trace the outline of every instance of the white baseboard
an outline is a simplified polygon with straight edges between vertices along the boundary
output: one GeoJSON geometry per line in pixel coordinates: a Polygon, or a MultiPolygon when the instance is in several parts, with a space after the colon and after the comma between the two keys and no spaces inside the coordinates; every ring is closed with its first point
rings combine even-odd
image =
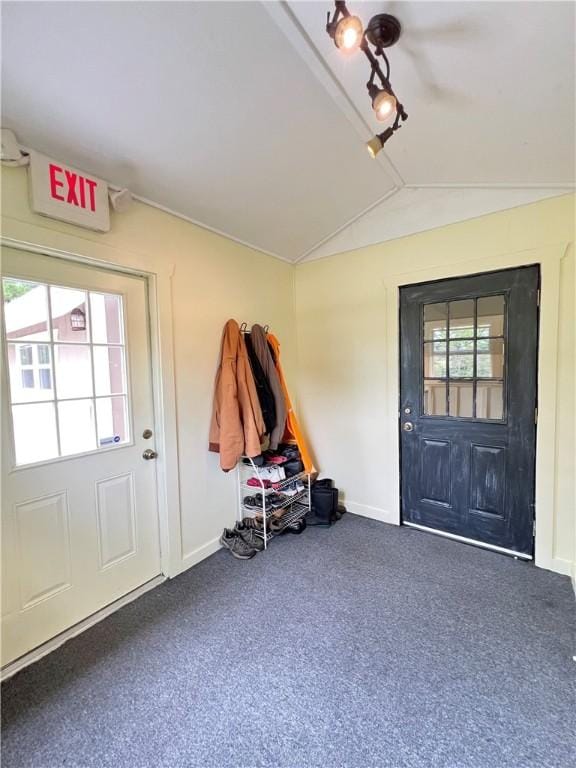
{"type": "Polygon", "coordinates": [[[137,599],[147,592],[153,589],[166,580],[165,576],[159,575],[78,623],[21,657],[3,667],[0,673],[0,679],[4,681],[31,664],[39,660],[56,649],[67,641],[80,634],[121,608],[137,599]]]}
{"type": "Polygon", "coordinates": [[[553,558],[550,562],[549,570],[560,574],[569,576],[573,577],[573,564],[571,561],[559,558],[553,558]]]}
{"type": "Polygon", "coordinates": [[[395,525],[399,525],[399,521],[396,514],[386,510],[379,508],[347,500],[343,501],[345,506],[350,513],[376,520],[382,522],[395,525]]]}
{"type": "Polygon", "coordinates": [[[218,551],[221,547],[219,540],[220,537],[216,537],[205,544],[184,555],[182,559],[182,563],[179,572],[180,573],[195,565],[218,551]]]}

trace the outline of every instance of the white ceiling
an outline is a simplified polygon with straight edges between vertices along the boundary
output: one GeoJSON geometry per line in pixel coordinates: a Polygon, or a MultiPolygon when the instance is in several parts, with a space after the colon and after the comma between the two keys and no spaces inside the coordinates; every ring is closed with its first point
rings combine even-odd
{"type": "Polygon", "coordinates": [[[367,21],[374,12],[395,12],[405,28],[399,44],[390,50],[392,82],[410,117],[375,162],[369,158],[362,143],[376,130],[365,88],[369,65],[361,54],[343,59],[323,29],[331,2],[113,2],[3,2],[2,126],[13,128],[22,143],[90,171],[172,211],[291,262],[353,248],[567,191],[574,183],[574,50],[574,3],[564,2],[349,2],[349,8],[367,21]]]}

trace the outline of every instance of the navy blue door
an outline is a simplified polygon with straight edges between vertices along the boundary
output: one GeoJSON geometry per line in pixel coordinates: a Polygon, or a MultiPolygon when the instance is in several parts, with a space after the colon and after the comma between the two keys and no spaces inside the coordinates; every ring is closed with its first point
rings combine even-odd
{"type": "Polygon", "coordinates": [[[402,521],[526,555],[533,555],[534,490],[539,267],[532,266],[403,287],[400,292],[401,373],[400,394],[402,521]]]}

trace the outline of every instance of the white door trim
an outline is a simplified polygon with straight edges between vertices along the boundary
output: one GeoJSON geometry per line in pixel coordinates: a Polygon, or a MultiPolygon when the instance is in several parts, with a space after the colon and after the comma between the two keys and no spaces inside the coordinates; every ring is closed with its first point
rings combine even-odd
{"type": "Polygon", "coordinates": [[[171,288],[173,265],[169,265],[161,272],[154,272],[107,260],[2,236],[0,243],[10,248],[77,262],[103,269],[143,277],[147,283],[153,385],[155,442],[159,456],[156,462],[161,565],[162,574],[171,578],[183,570],[181,538],[179,474],[178,465],[175,380],[171,288]]]}

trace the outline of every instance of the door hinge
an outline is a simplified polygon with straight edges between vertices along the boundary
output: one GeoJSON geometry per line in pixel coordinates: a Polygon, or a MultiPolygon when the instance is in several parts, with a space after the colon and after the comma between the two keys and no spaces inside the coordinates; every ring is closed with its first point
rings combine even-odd
{"type": "Polygon", "coordinates": [[[537,307],[540,307],[541,295],[541,291],[539,288],[537,291],[537,307]]]}
{"type": "Polygon", "coordinates": [[[538,422],[538,407],[535,407],[534,414],[534,419],[536,425],[538,422]]]}
{"type": "Polygon", "coordinates": [[[537,520],[533,519],[533,529],[532,534],[534,539],[536,535],[536,521],[537,520]]]}

